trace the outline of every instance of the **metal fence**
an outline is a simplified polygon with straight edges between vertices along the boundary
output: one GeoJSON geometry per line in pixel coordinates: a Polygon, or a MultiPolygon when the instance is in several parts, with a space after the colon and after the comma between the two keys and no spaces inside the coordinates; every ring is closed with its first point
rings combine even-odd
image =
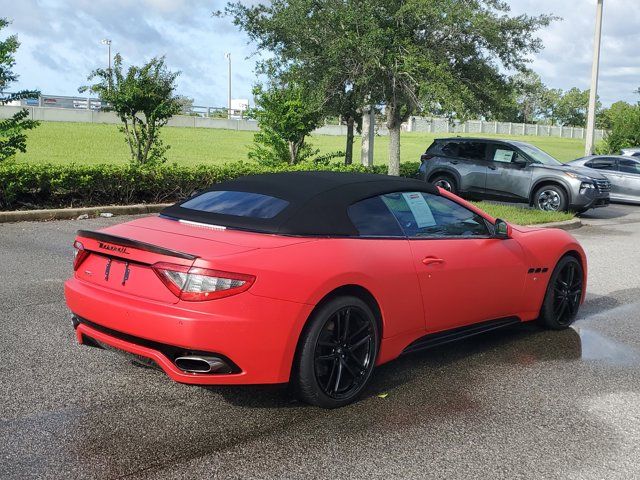
{"type": "MultiPolygon", "coordinates": [[[[406,131],[434,133],[477,134],[516,135],[555,137],[579,139],[584,139],[586,135],[586,129],[581,127],[559,126],[517,123],[474,120],[450,123],[448,119],[420,117],[411,117],[404,126],[406,131]]],[[[605,130],[596,129],[595,134],[595,139],[600,140],[604,139],[605,130]]]]}
{"type": "MultiPolygon", "coordinates": [[[[110,106],[99,98],[74,96],[52,95],[47,95],[43,94],[36,98],[21,99],[10,104],[12,106],[33,107],[67,109],[80,110],[105,110],[110,106]]],[[[226,107],[217,107],[193,105],[185,106],[182,115],[218,118],[243,118],[246,114],[246,110],[240,109],[229,109],[226,107]]]]}
{"type": "MultiPolygon", "coordinates": [[[[586,129],[578,127],[557,126],[472,120],[452,123],[442,118],[412,117],[403,126],[403,130],[409,132],[420,132],[436,134],[487,134],[536,136],[584,139],[586,135],[586,129]]],[[[24,100],[22,106],[0,106],[0,118],[7,118],[22,108],[29,109],[31,119],[45,121],[119,124],[120,120],[113,112],[103,111],[104,105],[99,99],[82,97],[42,96],[37,101],[39,105],[30,105],[24,100]]],[[[227,118],[228,112],[226,108],[212,107],[195,107],[186,115],[175,115],[167,125],[178,127],[212,128],[255,131],[259,127],[254,120],[243,118],[243,111],[232,111],[231,118],[227,118]]],[[[315,131],[316,134],[346,136],[347,129],[345,125],[335,124],[326,124],[315,131]]],[[[376,134],[384,136],[388,133],[383,121],[378,121],[376,134]]],[[[595,139],[600,140],[604,138],[605,130],[595,130],[595,139]]]]}

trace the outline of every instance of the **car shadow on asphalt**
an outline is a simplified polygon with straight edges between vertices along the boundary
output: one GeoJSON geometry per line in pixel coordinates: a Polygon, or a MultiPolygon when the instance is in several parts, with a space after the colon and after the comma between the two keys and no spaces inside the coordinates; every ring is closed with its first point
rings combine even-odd
{"type": "Polygon", "coordinates": [[[597,220],[615,219],[627,216],[635,211],[633,208],[638,207],[640,212],[640,206],[634,204],[616,203],[604,208],[591,209],[583,213],[576,215],[582,219],[588,220],[592,219],[597,220]]]}
{"type": "MultiPolygon", "coordinates": [[[[447,379],[452,364],[463,369],[477,367],[488,362],[515,365],[527,365],[549,361],[574,361],[582,358],[582,344],[580,334],[571,328],[560,331],[543,330],[534,322],[526,322],[459,341],[403,356],[376,369],[370,383],[363,393],[359,401],[378,396],[411,383],[427,375],[436,381],[435,375],[447,379]]],[[[217,386],[200,387],[220,396],[228,403],[243,408],[305,408],[306,406],[296,400],[289,385],[217,386]]],[[[629,298],[640,298],[640,288],[632,288],[614,292],[609,295],[590,295],[578,314],[578,320],[602,313],[627,303],[629,298]]]]}
{"type": "MultiPolygon", "coordinates": [[[[442,370],[454,363],[467,364],[476,356],[484,357],[484,353],[491,352],[490,357],[501,363],[527,363],[557,359],[580,359],[580,339],[574,330],[569,329],[561,332],[550,332],[540,329],[536,324],[526,323],[487,333],[451,344],[441,346],[403,356],[376,369],[370,382],[358,402],[384,394],[389,391],[410,383],[415,379],[434,374],[448,376],[442,370]]],[[[232,405],[245,408],[304,408],[305,405],[297,401],[288,385],[258,385],[254,386],[208,386],[203,388],[222,397],[232,405]]]]}

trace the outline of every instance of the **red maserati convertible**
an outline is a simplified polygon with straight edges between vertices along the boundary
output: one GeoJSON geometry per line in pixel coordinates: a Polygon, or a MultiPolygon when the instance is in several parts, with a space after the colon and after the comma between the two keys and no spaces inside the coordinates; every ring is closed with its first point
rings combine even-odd
{"type": "Polygon", "coordinates": [[[367,384],[375,367],[403,354],[508,325],[537,319],[546,328],[561,329],[571,324],[585,295],[586,261],[583,249],[572,236],[562,230],[522,228],[493,218],[455,195],[418,180],[377,175],[324,172],[296,172],[250,176],[218,184],[166,209],[158,216],[142,218],[98,231],[79,231],[75,243],[74,275],[64,285],[79,343],[93,346],[115,348],[153,361],[177,382],[201,385],[291,383],[301,400],[323,407],[338,407],[352,402],[367,384]]]}

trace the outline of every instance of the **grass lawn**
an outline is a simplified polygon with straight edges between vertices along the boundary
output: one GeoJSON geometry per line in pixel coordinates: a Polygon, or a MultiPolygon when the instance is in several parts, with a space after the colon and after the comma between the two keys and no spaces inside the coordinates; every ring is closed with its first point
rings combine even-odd
{"type": "Polygon", "coordinates": [[[483,210],[495,218],[500,218],[508,222],[520,225],[530,225],[569,220],[573,218],[575,214],[564,212],[550,212],[527,208],[523,205],[498,204],[490,202],[474,202],[477,207],[483,210]]]}
{"type": "MultiPolygon", "coordinates": [[[[28,133],[27,154],[18,154],[16,161],[34,163],[77,163],[82,164],[123,163],[129,161],[128,147],[117,125],[52,122],[43,122],[39,127],[28,133]]],[[[224,163],[247,159],[247,153],[253,139],[254,132],[215,129],[164,127],[162,134],[163,141],[171,146],[167,155],[169,161],[181,164],[224,163]]],[[[522,225],[571,219],[573,215],[565,213],[543,212],[518,206],[480,202],[479,206],[493,216],[522,225]]],[[[522,140],[536,145],[562,161],[566,161],[582,156],[583,142],[578,140],[549,137],[521,136],[500,137],[522,140]]],[[[420,156],[435,138],[454,135],[418,133],[402,133],[401,161],[418,161],[420,156]]],[[[309,141],[324,154],[344,150],[345,137],[316,135],[309,141]]],[[[381,137],[375,139],[375,163],[386,164],[388,137],[381,137]]],[[[359,161],[359,141],[355,142],[354,160],[359,161]]]]}
{"type": "MultiPolygon", "coordinates": [[[[52,122],[43,122],[39,127],[28,133],[27,154],[17,154],[17,161],[35,163],[78,163],[89,164],[127,162],[129,158],[128,149],[123,136],[116,125],[52,122]]],[[[181,164],[223,163],[247,159],[247,153],[253,139],[253,132],[216,129],[165,127],[162,133],[163,141],[171,146],[167,155],[169,161],[181,164]]],[[[520,139],[536,145],[562,161],[572,160],[582,155],[584,144],[582,140],[551,137],[517,136],[502,136],[501,138],[520,139]]],[[[418,161],[421,155],[436,137],[455,136],[444,134],[412,133],[402,134],[401,155],[402,161],[418,161]]],[[[345,137],[317,135],[311,138],[310,142],[324,153],[344,150],[345,137]]],[[[388,137],[375,137],[375,163],[386,164],[388,137]]],[[[359,142],[357,139],[354,153],[355,161],[359,160],[359,142]]],[[[495,137],[483,133],[483,137],[495,137]]]]}

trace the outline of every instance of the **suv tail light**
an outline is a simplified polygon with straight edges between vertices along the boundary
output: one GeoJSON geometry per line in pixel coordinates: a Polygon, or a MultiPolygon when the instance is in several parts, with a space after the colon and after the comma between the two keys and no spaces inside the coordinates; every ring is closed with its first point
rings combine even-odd
{"type": "Polygon", "coordinates": [[[238,294],[249,289],[255,280],[254,276],[195,267],[191,267],[161,262],[153,265],[152,269],[169,290],[180,299],[186,301],[201,301],[217,299],[238,294]]]}
{"type": "Polygon", "coordinates": [[[431,159],[435,156],[434,155],[427,153],[425,153],[421,155],[421,161],[423,162],[431,159]]]}
{"type": "Polygon", "coordinates": [[[74,257],[73,266],[74,271],[78,271],[77,270],[85,259],[89,256],[89,251],[84,249],[84,245],[80,242],[76,240],[73,245],[74,249],[75,249],[74,253],[74,257]]]}

